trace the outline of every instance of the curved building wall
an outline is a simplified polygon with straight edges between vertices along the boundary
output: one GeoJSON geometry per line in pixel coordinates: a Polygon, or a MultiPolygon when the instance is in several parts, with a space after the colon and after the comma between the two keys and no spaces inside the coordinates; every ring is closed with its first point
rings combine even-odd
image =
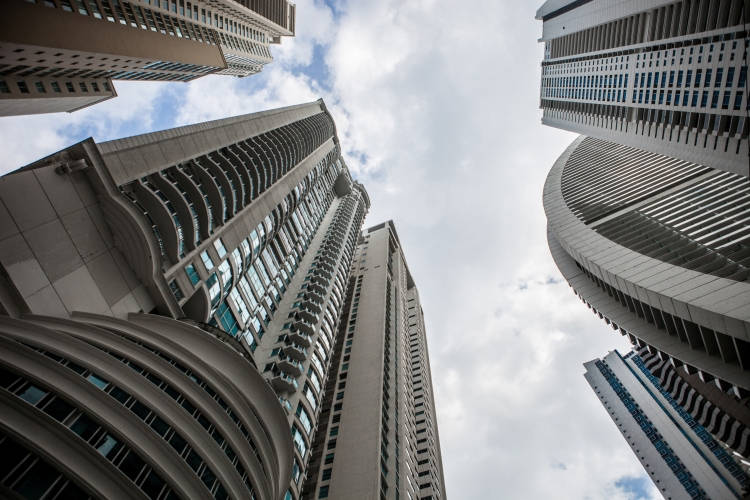
{"type": "Polygon", "coordinates": [[[0,433],[5,459],[3,488],[35,498],[53,498],[61,492],[105,498],[252,498],[280,499],[291,472],[291,444],[285,416],[273,392],[239,349],[204,331],[170,318],[134,314],[129,320],[86,314],[69,319],[35,316],[18,319],[0,317],[0,396],[4,410],[0,416],[0,433]]]}
{"type": "Polygon", "coordinates": [[[750,387],[750,286],[747,280],[750,250],[750,225],[743,215],[750,205],[750,189],[740,176],[597,139],[581,137],[574,142],[557,161],[548,175],[544,190],[544,206],[548,221],[548,238],[553,258],[567,280],[576,292],[597,314],[640,346],[647,345],[676,365],[742,397],[750,387]]]}

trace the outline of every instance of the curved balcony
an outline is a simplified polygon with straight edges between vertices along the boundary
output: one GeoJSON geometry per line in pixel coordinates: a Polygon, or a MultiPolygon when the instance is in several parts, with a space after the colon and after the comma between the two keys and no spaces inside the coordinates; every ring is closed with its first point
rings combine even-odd
{"type": "Polygon", "coordinates": [[[281,392],[285,393],[289,392],[293,392],[297,389],[299,384],[296,379],[282,372],[280,372],[270,380],[271,385],[277,392],[281,392]]]}
{"type": "Polygon", "coordinates": [[[310,282],[307,289],[313,292],[322,297],[325,297],[326,293],[326,291],[324,287],[320,284],[316,282],[310,282]]]}
{"type": "Polygon", "coordinates": [[[297,321],[293,325],[294,330],[299,331],[309,336],[315,335],[315,330],[314,325],[307,322],[301,319],[297,318],[297,321]]]}
{"type": "MultiPolygon", "coordinates": [[[[317,314],[305,309],[301,309],[297,311],[297,317],[304,321],[306,323],[313,325],[318,322],[319,318],[317,314]]],[[[303,307],[302,305],[299,307],[303,307]]]]}
{"type": "Polygon", "coordinates": [[[299,330],[292,330],[289,335],[290,340],[297,344],[307,347],[311,347],[311,336],[299,330]]]}
{"type": "Polygon", "coordinates": [[[319,267],[312,270],[312,274],[315,276],[318,276],[323,279],[330,280],[332,276],[332,273],[320,267],[319,267]]]}
{"type": "Polygon", "coordinates": [[[289,358],[280,358],[276,363],[277,367],[283,372],[293,377],[297,377],[301,375],[304,369],[302,365],[299,361],[289,358]]]}
{"type": "Polygon", "coordinates": [[[284,355],[289,357],[300,361],[306,359],[308,355],[307,349],[302,346],[295,344],[290,344],[282,347],[284,355]]]}
{"type": "Polygon", "coordinates": [[[318,302],[312,299],[306,295],[302,298],[304,299],[300,306],[311,311],[316,314],[321,314],[322,310],[323,301],[318,302]]]}

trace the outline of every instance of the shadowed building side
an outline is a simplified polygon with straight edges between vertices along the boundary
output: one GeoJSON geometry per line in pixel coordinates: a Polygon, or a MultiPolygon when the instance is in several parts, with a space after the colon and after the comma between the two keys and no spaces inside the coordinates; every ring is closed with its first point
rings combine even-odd
{"type": "Polygon", "coordinates": [[[68,497],[133,498],[253,498],[279,499],[286,488],[291,466],[291,441],[279,403],[239,344],[234,345],[184,323],[163,317],[136,314],[125,321],[102,315],[77,314],[71,319],[27,315],[23,320],[0,317],[0,398],[4,402],[0,428],[5,465],[15,470],[2,470],[4,492],[38,498],[53,498],[57,494],[68,497]]]}

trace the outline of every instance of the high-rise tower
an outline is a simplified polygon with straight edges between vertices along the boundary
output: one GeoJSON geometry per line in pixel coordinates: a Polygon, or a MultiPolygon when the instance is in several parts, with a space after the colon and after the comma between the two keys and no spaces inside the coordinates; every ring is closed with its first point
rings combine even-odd
{"type": "Polygon", "coordinates": [[[357,245],[332,355],[331,373],[325,386],[321,413],[304,491],[306,498],[384,498],[442,499],[446,496],[423,312],[416,286],[409,271],[394,223],[388,220],[363,232],[357,245]]]}
{"type": "Polygon", "coordinates": [[[644,362],[637,353],[631,351],[624,356],[615,350],[603,358],[590,361],[584,364],[586,368],[585,378],[595,392],[622,434],[664,498],[681,499],[712,498],[743,498],[743,492],[750,484],[750,478],[732,457],[731,452],[715,441],[708,432],[663,389],[658,381],[645,366],[644,362]]]}
{"type": "Polygon", "coordinates": [[[584,1],[549,0],[536,12],[543,23],[545,51],[542,66],[541,105],[545,124],[590,135],[576,139],[552,167],[544,187],[544,206],[548,223],[548,241],[554,261],[577,295],[598,315],[632,342],[664,388],[703,427],[721,441],[746,455],[750,436],[750,227],[746,214],[750,204],[748,185],[747,48],[745,25],[748,3],[737,0],[626,1],[592,0],[584,1]]]}
{"type": "Polygon", "coordinates": [[[8,115],[72,111],[116,96],[112,80],[188,81],[210,73],[245,76],[257,73],[272,59],[268,44],[279,43],[281,36],[293,36],[295,31],[295,6],[287,0],[42,0],[33,1],[9,0],[3,3],[0,19],[0,116],[8,115]]]}
{"type": "Polygon", "coordinates": [[[636,0],[548,0],[537,12],[537,19],[543,20],[544,59],[542,63],[541,102],[544,124],[748,176],[748,130],[747,44],[746,29],[750,6],[742,0],[655,0],[647,2],[636,0]]]}
{"type": "MultiPolygon", "coordinates": [[[[5,315],[19,319],[2,322],[3,337],[12,343],[29,336],[28,348],[46,354],[55,331],[68,340],[54,346],[53,361],[86,368],[78,374],[113,395],[115,383],[128,394],[143,390],[134,380],[126,387],[106,375],[120,372],[121,361],[176,400],[161,404],[182,417],[179,376],[193,377],[219,406],[238,412],[228,399],[232,384],[218,391],[223,377],[240,377],[236,356],[244,357],[245,370],[269,384],[243,382],[245,390],[262,391],[253,405],[267,404],[269,385],[275,390],[274,406],[265,409],[277,428],[280,416],[286,429],[275,456],[285,463],[265,473],[285,482],[286,498],[299,498],[319,413],[352,258],[369,202],[365,189],[351,178],[340,154],[334,123],[322,101],[183,127],[97,144],[91,138],[0,178],[3,218],[0,257],[4,276],[0,297],[5,315]],[[206,366],[195,355],[189,333],[214,339],[215,349],[234,352],[232,362],[201,347],[206,366]],[[97,349],[111,353],[116,360],[94,362],[97,349]],[[72,349],[82,341],[95,347],[86,355],[72,349]],[[173,345],[162,337],[170,331],[169,339],[187,338],[173,345]],[[125,352],[126,339],[139,345],[125,352]],[[143,311],[165,317],[143,316],[143,311]]],[[[227,465],[216,461],[203,482],[222,474],[231,478],[208,488],[214,495],[247,496],[236,489],[247,467],[230,472],[216,469],[227,465]]],[[[51,374],[42,371],[31,381],[6,377],[7,388],[26,401],[27,382],[34,386],[33,394],[52,393],[51,374]]],[[[196,400],[188,399],[193,416],[222,447],[229,439],[211,420],[200,420],[196,400]]],[[[143,419],[173,422],[172,416],[155,401],[143,419]]],[[[179,489],[154,488],[147,493],[159,498],[174,489],[182,496],[195,496],[179,489]]],[[[4,356],[4,367],[16,374],[21,365],[4,356]]],[[[237,463],[236,444],[223,450],[230,462],[237,463]]],[[[276,496],[271,489],[258,490],[258,497],[276,496]]],[[[181,476],[163,471],[163,481],[181,476]]],[[[86,418],[105,419],[94,411],[86,418]]],[[[129,479],[140,484],[143,475],[129,479]]],[[[118,433],[117,443],[128,438],[118,433]]],[[[44,449],[43,441],[33,444],[44,449]]]]}

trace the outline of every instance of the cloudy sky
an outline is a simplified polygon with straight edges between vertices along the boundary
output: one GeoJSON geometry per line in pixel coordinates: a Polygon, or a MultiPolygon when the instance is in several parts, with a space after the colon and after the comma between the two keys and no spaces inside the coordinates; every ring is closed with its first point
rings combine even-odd
{"type": "Polygon", "coordinates": [[[544,499],[648,499],[660,497],[584,379],[582,363],[616,348],[625,353],[627,342],[590,313],[562,280],[548,253],[541,197],[545,174],[575,135],[541,126],[538,104],[541,23],[533,19],[537,1],[339,0],[333,7],[319,1],[297,0],[297,37],[272,48],[276,60],[260,74],[249,78],[208,77],[189,83],[117,82],[118,98],[73,114],[0,118],[0,171],[6,172],[89,136],[101,141],[191,123],[324,98],[336,121],[348,166],[369,191],[373,203],[366,226],[393,218],[421,295],[426,316],[447,490],[451,498],[544,499]]]}

